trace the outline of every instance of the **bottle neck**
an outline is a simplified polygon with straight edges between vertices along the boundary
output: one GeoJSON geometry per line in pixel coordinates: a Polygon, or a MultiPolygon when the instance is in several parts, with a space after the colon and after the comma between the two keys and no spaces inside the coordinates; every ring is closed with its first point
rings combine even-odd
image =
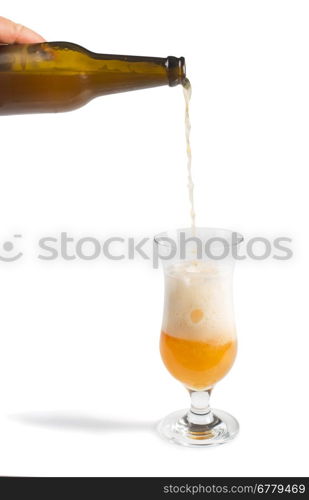
{"type": "Polygon", "coordinates": [[[186,77],[186,70],[185,61],[184,57],[177,58],[173,56],[168,56],[166,59],[166,65],[169,83],[169,86],[173,87],[179,84],[184,84],[186,77]]]}
{"type": "Polygon", "coordinates": [[[172,87],[184,83],[186,76],[184,57],[178,58],[171,56],[163,58],[136,56],[109,55],[103,54],[96,54],[90,53],[90,57],[95,63],[97,70],[87,74],[88,78],[92,81],[93,88],[96,95],[102,95],[167,85],[172,87]]]}

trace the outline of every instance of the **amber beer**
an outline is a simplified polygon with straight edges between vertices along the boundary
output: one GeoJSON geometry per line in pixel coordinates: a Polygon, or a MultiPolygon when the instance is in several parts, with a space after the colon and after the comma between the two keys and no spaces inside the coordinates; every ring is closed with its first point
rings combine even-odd
{"type": "Polygon", "coordinates": [[[215,337],[212,341],[202,341],[187,339],[170,335],[162,331],[160,342],[160,349],[162,358],[167,368],[173,376],[189,388],[198,390],[202,390],[211,387],[226,375],[233,363],[236,356],[236,340],[230,340],[223,343],[216,343],[215,337]]]}
{"type": "Polygon", "coordinates": [[[0,45],[0,115],[30,113],[57,112],[73,110],[86,104],[93,98],[104,95],[165,85],[174,86],[185,82],[185,61],[183,57],[179,58],[171,56],[166,58],[154,57],[97,54],[78,45],[66,42],[48,42],[46,43],[18,45],[0,45]]]}
{"type": "Polygon", "coordinates": [[[237,346],[236,336],[233,319],[232,304],[229,299],[229,281],[226,276],[219,274],[213,269],[208,269],[201,263],[194,272],[194,265],[183,264],[182,266],[171,268],[166,277],[166,290],[164,316],[160,341],[160,351],[164,364],[172,375],[190,389],[201,390],[211,387],[226,375],[233,363],[236,356],[237,346]]]}

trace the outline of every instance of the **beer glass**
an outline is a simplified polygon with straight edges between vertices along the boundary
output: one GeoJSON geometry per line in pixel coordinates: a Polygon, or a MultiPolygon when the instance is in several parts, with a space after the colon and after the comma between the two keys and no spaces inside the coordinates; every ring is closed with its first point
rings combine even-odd
{"type": "Polygon", "coordinates": [[[236,248],[243,238],[237,233],[221,229],[190,228],[157,235],[154,240],[157,253],[163,264],[165,281],[165,293],[163,317],[160,342],[161,357],[168,371],[189,390],[191,398],[191,406],[189,410],[180,410],[169,415],[160,422],[158,429],[161,436],[176,443],[189,446],[200,446],[221,444],[235,437],[239,428],[237,420],[229,414],[221,410],[210,409],[209,402],[211,392],[215,384],[225,376],[232,366],[236,356],[237,344],[233,310],[232,282],[236,248]]]}

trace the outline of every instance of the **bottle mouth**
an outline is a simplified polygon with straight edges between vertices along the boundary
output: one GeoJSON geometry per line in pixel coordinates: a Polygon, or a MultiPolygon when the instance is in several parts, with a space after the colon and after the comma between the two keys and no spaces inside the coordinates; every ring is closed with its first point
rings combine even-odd
{"type": "Polygon", "coordinates": [[[173,87],[179,84],[183,84],[186,78],[186,69],[185,58],[183,57],[178,58],[173,56],[168,56],[166,61],[166,65],[168,76],[169,82],[169,86],[173,87]]]}

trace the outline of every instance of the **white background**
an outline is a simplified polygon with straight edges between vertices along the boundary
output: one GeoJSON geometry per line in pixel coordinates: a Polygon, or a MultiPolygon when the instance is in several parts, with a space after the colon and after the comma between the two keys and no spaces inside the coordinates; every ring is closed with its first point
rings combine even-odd
{"type": "Polygon", "coordinates": [[[0,443],[0,475],[194,476],[273,475],[308,475],[308,463],[303,457],[308,445],[308,237],[309,29],[309,2],[298,0],[136,1],[59,1],[12,0],[1,3],[1,14],[38,31],[48,40],[68,40],[98,52],[162,56],[185,56],[192,85],[192,136],[198,225],[233,228],[247,235],[293,237],[294,258],[288,262],[240,262],[235,277],[235,299],[240,351],[234,368],[213,392],[213,405],[231,412],[240,420],[241,430],[237,440],[223,447],[199,450],[182,448],[163,442],[154,431],[155,423],[166,414],[190,403],[183,387],[167,373],[160,359],[158,345],[163,299],[163,271],[152,269],[148,262],[71,261],[40,262],[36,257],[36,240],[43,235],[56,235],[65,230],[75,237],[91,235],[103,239],[110,234],[153,236],[156,232],[189,224],[183,118],[182,88],[162,88],[103,97],[76,111],[68,114],[1,117],[0,244],[19,232],[23,236],[17,247],[26,254],[17,263],[0,263],[0,443]]]}

